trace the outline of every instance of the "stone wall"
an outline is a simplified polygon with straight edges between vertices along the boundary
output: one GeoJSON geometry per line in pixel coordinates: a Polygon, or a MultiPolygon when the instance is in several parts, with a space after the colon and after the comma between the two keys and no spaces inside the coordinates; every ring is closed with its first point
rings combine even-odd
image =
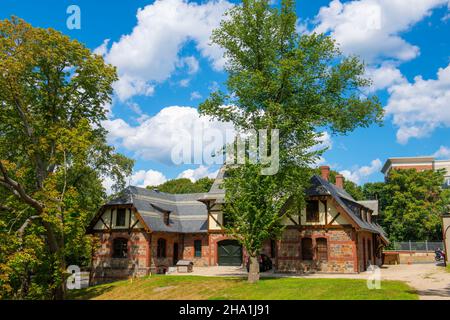
{"type": "Polygon", "coordinates": [[[168,268],[175,265],[174,252],[174,246],[176,242],[178,245],[178,260],[182,260],[183,246],[183,239],[182,234],[176,233],[161,232],[156,232],[151,234],[151,272],[154,273],[163,273],[167,272],[168,268]],[[165,257],[157,257],[158,240],[163,238],[166,242],[166,246],[165,257]]]}
{"type": "Polygon", "coordinates": [[[352,228],[336,229],[308,229],[300,230],[296,228],[287,228],[283,233],[282,237],[277,244],[277,250],[278,254],[275,260],[276,270],[280,272],[290,272],[299,273],[320,272],[345,273],[352,273],[356,272],[356,250],[354,239],[354,232],[352,228]],[[301,245],[302,238],[311,238],[313,246],[313,260],[305,260],[302,258],[301,245]],[[316,240],[319,238],[325,238],[327,242],[327,261],[318,261],[316,240]]]}
{"type": "Polygon", "coordinates": [[[194,266],[199,266],[203,267],[209,265],[209,250],[208,235],[203,233],[204,234],[188,234],[184,235],[183,259],[191,260],[194,264],[194,266]],[[202,242],[201,253],[201,257],[195,257],[195,253],[194,242],[196,240],[201,240],[202,242]]]}
{"type": "Polygon", "coordinates": [[[93,257],[92,279],[94,283],[108,282],[131,277],[145,276],[150,272],[148,260],[149,260],[148,235],[144,232],[135,232],[129,233],[124,231],[109,233],[96,233],[93,235],[97,238],[99,247],[93,257]],[[123,238],[128,240],[127,248],[128,253],[126,258],[113,258],[113,240],[116,238],[123,238]]]}

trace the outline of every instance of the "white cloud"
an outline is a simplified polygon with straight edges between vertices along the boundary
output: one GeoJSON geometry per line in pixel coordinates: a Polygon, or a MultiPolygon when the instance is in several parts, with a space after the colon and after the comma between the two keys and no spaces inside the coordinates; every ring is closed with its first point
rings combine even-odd
{"type": "Polygon", "coordinates": [[[114,184],[114,182],[112,178],[107,176],[103,178],[102,183],[103,188],[104,188],[107,195],[111,195],[112,193],[112,188],[114,184]]]}
{"type": "Polygon", "coordinates": [[[214,172],[209,172],[209,167],[208,167],[201,165],[198,168],[194,169],[188,169],[180,173],[177,178],[187,178],[194,182],[201,178],[208,177],[213,179],[216,178],[219,170],[213,171],[214,172]]]}
{"type": "Polygon", "coordinates": [[[197,91],[193,91],[195,92],[192,92],[190,96],[190,100],[192,100],[201,99],[202,97],[202,95],[197,91]]]}
{"type": "Polygon", "coordinates": [[[441,146],[432,156],[436,158],[450,158],[450,149],[449,147],[441,146]]]}
{"type": "Polygon", "coordinates": [[[211,133],[219,135],[225,140],[226,132],[234,129],[230,123],[225,123],[213,120],[209,117],[201,117],[196,109],[189,107],[171,106],[160,110],[154,117],[149,117],[137,126],[132,126],[121,119],[107,120],[103,122],[103,126],[109,131],[108,138],[111,143],[118,144],[127,149],[135,153],[135,157],[146,160],[154,160],[166,163],[172,163],[172,150],[181,146],[187,150],[192,150],[192,155],[201,158],[203,152],[206,152],[211,149],[219,148],[226,142],[211,136],[203,136],[211,133]],[[203,141],[203,146],[199,145],[203,141]]]}
{"type": "Polygon", "coordinates": [[[185,66],[186,65],[188,69],[188,74],[192,74],[190,75],[197,73],[199,69],[199,64],[198,60],[194,57],[192,56],[187,57],[183,58],[183,62],[185,66]]]}
{"type": "Polygon", "coordinates": [[[108,51],[108,46],[110,39],[105,39],[101,45],[95,49],[94,49],[93,53],[101,56],[105,56],[108,51]]]}
{"type": "MultiPolygon", "coordinates": [[[[331,135],[326,131],[324,131],[316,138],[317,144],[310,148],[310,152],[324,150],[324,149],[329,150],[331,150],[333,145],[333,140],[332,142],[331,135]]],[[[326,163],[326,159],[322,155],[317,158],[315,162],[311,164],[311,167],[316,167],[325,163],[326,163]]]]}
{"type": "Polygon", "coordinates": [[[354,170],[346,170],[340,171],[340,175],[341,174],[347,179],[355,183],[359,184],[364,181],[370,176],[376,172],[380,171],[382,164],[380,160],[381,159],[376,159],[372,161],[371,162],[369,166],[356,167],[354,170]]]}
{"type": "Polygon", "coordinates": [[[388,89],[390,96],[386,108],[386,114],[393,117],[393,123],[399,127],[397,134],[397,141],[402,144],[406,144],[410,138],[419,138],[429,136],[437,127],[450,127],[450,64],[446,68],[438,70],[436,79],[425,80],[420,76],[415,77],[413,83],[406,82],[394,85],[388,89]]]}
{"type": "MultiPolygon", "coordinates": [[[[155,85],[168,79],[178,66],[186,64],[188,68],[188,73],[192,74],[198,71],[198,61],[193,57],[180,57],[179,54],[184,45],[191,41],[195,43],[197,49],[203,57],[207,58],[215,69],[221,70],[225,62],[222,49],[209,43],[212,30],[218,26],[224,12],[233,5],[225,0],[215,0],[200,4],[183,0],[159,0],[137,11],[137,24],[130,34],[124,35],[118,41],[113,43],[105,56],[107,62],[117,66],[120,80],[113,86],[120,100],[125,100],[135,95],[153,95],[155,85]]],[[[106,46],[104,42],[104,47],[100,46],[97,51],[105,53],[106,46]]]]}
{"type": "Polygon", "coordinates": [[[124,101],[135,95],[140,95],[149,96],[153,95],[155,89],[155,85],[149,83],[145,80],[133,77],[126,74],[120,76],[118,81],[113,84],[114,93],[115,92],[119,99],[119,100],[124,101]]]}
{"type": "Polygon", "coordinates": [[[322,132],[320,137],[317,139],[318,143],[316,146],[317,148],[321,149],[325,149],[331,150],[332,148],[333,143],[331,137],[331,136],[327,131],[323,131],[325,132],[322,132]]]}
{"type": "Polygon", "coordinates": [[[153,186],[157,186],[167,181],[167,179],[161,172],[153,170],[140,170],[136,172],[131,176],[131,184],[135,186],[142,187],[153,186]]]}
{"type": "Polygon", "coordinates": [[[366,75],[372,80],[372,84],[369,89],[369,92],[373,92],[391,87],[393,85],[402,83],[406,82],[406,80],[400,71],[397,67],[390,63],[384,63],[377,67],[368,67],[366,70],[366,75]]]}
{"type": "Polygon", "coordinates": [[[371,0],[351,1],[343,3],[338,0],[334,0],[326,7],[322,7],[316,17],[317,26],[314,31],[319,32],[329,32],[340,45],[344,53],[360,55],[368,63],[379,61],[384,58],[389,58],[401,61],[408,61],[419,55],[419,48],[403,39],[401,33],[407,31],[415,24],[431,14],[432,9],[447,4],[449,0],[371,0]]]}
{"type": "MultiPolygon", "coordinates": [[[[144,171],[146,170],[140,170],[133,173],[127,182],[134,186],[143,187],[152,186],[156,186],[163,183],[168,180],[162,173],[158,171],[152,170],[144,171]]],[[[111,195],[113,193],[112,189],[114,182],[112,178],[108,176],[103,178],[102,183],[103,186],[107,195],[111,195]]]]}
{"type": "Polygon", "coordinates": [[[190,79],[186,79],[188,78],[184,79],[183,79],[179,81],[179,85],[182,87],[188,87],[190,82],[190,79]]]}

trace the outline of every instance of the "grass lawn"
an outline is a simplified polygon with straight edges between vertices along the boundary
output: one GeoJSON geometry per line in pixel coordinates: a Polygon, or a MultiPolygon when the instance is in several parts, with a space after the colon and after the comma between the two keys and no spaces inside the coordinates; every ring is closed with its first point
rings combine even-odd
{"type": "Polygon", "coordinates": [[[321,279],[277,278],[265,278],[253,285],[240,278],[157,275],[138,279],[121,281],[96,286],[70,292],[69,299],[101,299],[152,300],[165,299],[225,300],[232,299],[243,300],[247,299],[264,300],[309,300],[313,299],[336,300],[408,300],[418,299],[417,294],[406,283],[399,281],[382,281],[380,290],[369,290],[366,285],[366,281],[357,279],[321,279]]]}

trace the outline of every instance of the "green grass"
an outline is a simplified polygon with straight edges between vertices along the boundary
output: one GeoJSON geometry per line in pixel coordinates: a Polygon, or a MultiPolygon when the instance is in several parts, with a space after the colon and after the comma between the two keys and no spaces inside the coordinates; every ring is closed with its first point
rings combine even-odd
{"type": "Polygon", "coordinates": [[[162,276],[158,275],[132,280],[120,281],[70,292],[69,299],[154,300],[162,299],[225,300],[231,299],[244,300],[248,299],[263,300],[376,300],[414,300],[419,298],[414,290],[405,283],[400,281],[382,281],[380,290],[368,290],[365,280],[353,279],[316,279],[294,278],[265,278],[254,284],[249,284],[243,278],[187,276],[162,276]]]}

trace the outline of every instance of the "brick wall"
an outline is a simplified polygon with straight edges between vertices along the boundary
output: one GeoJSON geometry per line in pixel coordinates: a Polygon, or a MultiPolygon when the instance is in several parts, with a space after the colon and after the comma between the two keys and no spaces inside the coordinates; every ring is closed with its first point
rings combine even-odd
{"type": "Polygon", "coordinates": [[[167,232],[161,233],[156,232],[151,234],[151,269],[152,273],[165,273],[169,267],[174,265],[174,246],[176,242],[178,245],[178,260],[182,259],[183,245],[183,239],[181,234],[175,233],[169,233],[167,232]],[[166,242],[166,246],[165,257],[157,257],[158,240],[163,238],[166,242]]]}
{"type": "Polygon", "coordinates": [[[275,260],[276,270],[282,272],[287,272],[304,273],[320,271],[320,272],[351,273],[356,272],[356,254],[354,238],[354,232],[351,228],[345,229],[331,229],[327,231],[323,229],[310,229],[300,230],[296,228],[289,228],[284,231],[281,239],[277,245],[278,256],[275,260]],[[313,260],[304,260],[302,257],[301,242],[302,238],[311,238],[313,246],[313,260]],[[325,238],[327,242],[327,261],[318,261],[316,241],[319,238],[325,238]]]}
{"type": "Polygon", "coordinates": [[[209,266],[209,247],[208,238],[207,234],[185,234],[184,238],[183,259],[186,259],[194,262],[194,266],[209,266]],[[195,253],[194,242],[196,240],[201,240],[202,244],[201,251],[201,257],[195,257],[195,253]]]}
{"type": "Polygon", "coordinates": [[[123,279],[134,276],[144,276],[149,274],[149,264],[148,235],[144,232],[133,232],[130,234],[124,230],[123,232],[103,233],[96,233],[99,247],[93,257],[93,277],[94,283],[98,283],[123,279]],[[113,258],[113,240],[116,238],[123,238],[128,240],[127,247],[128,253],[126,258],[113,258]]]}

